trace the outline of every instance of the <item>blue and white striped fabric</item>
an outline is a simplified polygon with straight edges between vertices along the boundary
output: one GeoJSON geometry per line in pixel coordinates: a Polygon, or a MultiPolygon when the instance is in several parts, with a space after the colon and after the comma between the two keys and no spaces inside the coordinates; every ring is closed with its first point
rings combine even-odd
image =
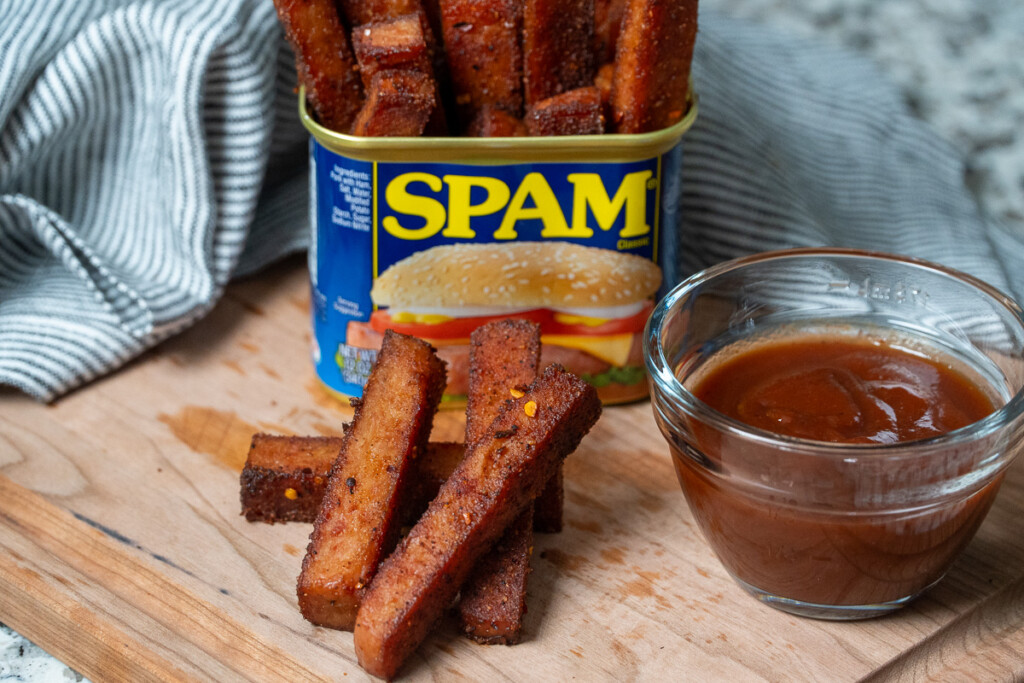
{"type": "MultiPolygon", "coordinates": [[[[305,133],[295,116],[294,63],[282,41],[271,0],[90,0],[6,0],[0,4],[0,381],[47,401],[115,368],[209,312],[230,279],[304,247],[308,239],[305,133]]],[[[963,164],[948,146],[907,114],[898,95],[860,58],[773,34],[761,28],[704,14],[693,71],[702,109],[697,125],[685,138],[683,210],[689,219],[680,239],[681,271],[689,271],[730,257],[784,246],[834,244],[914,254],[966,270],[1020,296],[1024,293],[1024,244],[1016,237],[984,222],[963,185],[963,164]]]]}

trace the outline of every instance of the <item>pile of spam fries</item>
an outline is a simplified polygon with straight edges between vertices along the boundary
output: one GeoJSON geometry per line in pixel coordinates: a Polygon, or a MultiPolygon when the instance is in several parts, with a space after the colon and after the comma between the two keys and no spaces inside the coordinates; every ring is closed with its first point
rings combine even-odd
{"type": "Polygon", "coordinates": [[[329,129],[358,136],[449,136],[502,137],[640,133],[657,130],[675,124],[687,111],[690,67],[697,28],[697,0],[275,0],[278,15],[295,53],[298,77],[317,120],[329,129]]]}
{"type": "Polygon", "coordinates": [[[599,418],[601,407],[595,388],[555,364],[540,372],[540,330],[534,322],[499,319],[472,333],[465,444],[429,442],[432,421],[446,383],[445,365],[423,340],[388,331],[352,420],[340,438],[255,435],[241,479],[243,512],[249,520],[315,522],[298,581],[298,603],[303,616],[314,624],[351,631],[360,666],[375,676],[391,679],[446,610],[455,604],[465,634],[479,642],[514,644],[520,637],[534,528],[551,531],[561,527],[561,465],[599,418]]]}

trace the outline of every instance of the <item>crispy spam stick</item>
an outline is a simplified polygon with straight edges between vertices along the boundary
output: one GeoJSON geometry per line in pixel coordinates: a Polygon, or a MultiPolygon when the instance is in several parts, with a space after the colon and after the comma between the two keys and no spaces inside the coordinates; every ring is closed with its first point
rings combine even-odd
{"type": "MultiPolygon", "coordinates": [[[[246,464],[241,476],[241,493],[242,511],[248,521],[313,523],[326,491],[330,470],[341,450],[343,437],[300,436],[282,436],[256,433],[253,438],[246,464]]],[[[422,456],[412,461],[414,476],[410,476],[402,501],[403,512],[401,518],[403,525],[412,524],[426,508],[430,501],[464,455],[464,444],[451,442],[430,442],[422,456]]]]}
{"type": "Polygon", "coordinates": [[[686,111],[690,68],[697,29],[697,0],[628,0],[616,49],[613,103],[615,130],[619,133],[639,133],[657,130],[675,124],[686,111]]]}
{"type": "MultiPolygon", "coordinates": [[[[483,434],[504,403],[512,397],[510,390],[520,385],[527,385],[533,381],[539,368],[540,332],[536,325],[527,321],[507,319],[490,323],[476,330],[471,336],[470,375],[467,405],[466,438],[468,442],[483,434]]],[[[562,528],[563,488],[562,467],[557,471],[536,501],[532,522],[534,530],[545,533],[558,533],[562,528]]]]}
{"type": "Polygon", "coordinates": [[[446,380],[445,367],[429,344],[417,339],[388,331],[344,440],[337,467],[333,467],[326,492],[311,535],[297,587],[298,601],[303,616],[314,624],[342,629],[352,629],[360,597],[380,562],[398,538],[401,519],[398,501],[402,500],[411,461],[424,450],[446,380]]]}
{"type": "Polygon", "coordinates": [[[352,126],[352,135],[368,137],[398,137],[423,135],[436,105],[436,86],[432,78],[427,74],[404,70],[383,70],[377,72],[372,79],[366,102],[358,114],[352,126]]]}
{"type": "Polygon", "coordinates": [[[615,51],[627,0],[594,0],[594,51],[596,64],[600,65],[612,62],[615,57],[615,51]]]}
{"type": "Polygon", "coordinates": [[[440,35],[438,11],[435,0],[430,0],[425,3],[420,0],[338,0],[339,10],[348,22],[349,26],[357,27],[376,22],[380,22],[412,14],[419,18],[430,57],[434,66],[433,77],[443,84],[445,75],[441,70],[445,63],[443,52],[436,37],[440,35]]]}
{"type": "Polygon", "coordinates": [[[338,437],[304,437],[278,436],[260,433],[253,436],[246,463],[241,475],[241,502],[242,512],[248,521],[263,521],[269,523],[295,521],[313,521],[324,495],[330,470],[341,450],[342,439],[338,437]]]}
{"type": "Polygon", "coordinates": [[[443,36],[452,83],[461,120],[468,124],[484,104],[493,104],[519,117],[523,109],[522,86],[522,63],[519,36],[522,19],[520,3],[516,0],[441,0],[443,36]]]}
{"type": "Polygon", "coordinates": [[[592,84],[594,68],[592,49],[594,29],[594,0],[525,0],[523,7],[523,54],[524,98],[527,107],[558,94],[592,84]]]}
{"type": "Polygon", "coordinates": [[[602,409],[595,389],[579,378],[554,365],[549,366],[524,396],[506,403],[484,436],[467,446],[467,456],[448,479],[422,518],[381,566],[362,603],[357,616],[353,641],[360,666],[373,675],[390,679],[420,643],[460,589],[476,562],[492,547],[515,517],[529,504],[597,420],[602,409]]]}
{"type": "MultiPolygon", "coordinates": [[[[485,555],[473,570],[463,589],[459,605],[459,614],[464,634],[478,642],[490,644],[513,644],[519,641],[525,607],[526,584],[533,541],[533,518],[532,505],[526,510],[514,520],[495,547],[485,555]]],[[[503,405],[535,380],[540,362],[540,327],[530,321],[506,319],[489,323],[475,330],[471,335],[470,372],[467,401],[466,434],[467,444],[483,437],[503,405]]]]}
{"type": "Polygon", "coordinates": [[[286,36],[295,53],[297,74],[301,84],[305,86],[307,97],[319,122],[326,127],[338,131],[347,131],[362,103],[362,94],[355,62],[346,35],[332,0],[275,0],[275,5],[286,36]]]}
{"type": "Polygon", "coordinates": [[[525,119],[528,130],[532,136],[589,135],[603,133],[605,124],[601,101],[600,92],[596,86],[587,86],[557,95],[537,103],[530,109],[525,119]]]}
{"type": "Polygon", "coordinates": [[[533,546],[534,507],[529,504],[511,523],[496,545],[478,561],[462,590],[458,609],[464,635],[479,643],[513,645],[520,641],[523,617],[526,612],[526,586],[533,546]]]}
{"type": "Polygon", "coordinates": [[[515,397],[514,392],[520,394],[536,379],[540,361],[540,326],[527,320],[504,319],[488,323],[473,331],[470,338],[470,370],[466,412],[466,444],[483,437],[505,403],[515,397]]]}
{"type": "Polygon", "coordinates": [[[518,118],[504,110],[488,103],[480,108],[467,129],[466,135],[470,137],[523,137],[528,135],[525,124],[518,118]]]}
{"type": "Polygon", "coordinates": [[[398,69],[414,71],[432,75],[430,57],[421,22],[417,15],[411,14],[382,21],[362,25],[355,28],[352,33],[352,47],[359,64],[360,74],[365,88],[369,88],[374,74],[383,69],[398,69]]]}
{"type": "MultiPolygon", "coordinates": [[[[426,74],[434,78],[434,71],[421,15],[411,14],[363,25],[353,30],[353,47],[359,66],[364,86],[370,90],[373,76],[381,70],[396,69],[426,74]]],[[[435,78],[434,107],[425,131],[428,135],[441,136],[447,134],[447,126],[435,78]]]]}

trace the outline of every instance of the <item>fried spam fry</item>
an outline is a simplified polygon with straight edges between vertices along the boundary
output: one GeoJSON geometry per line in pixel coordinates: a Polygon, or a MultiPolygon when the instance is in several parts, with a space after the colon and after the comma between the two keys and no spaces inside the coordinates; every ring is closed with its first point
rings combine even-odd
{"type": "Polygon", "coordinates": [[[506,401],[513,399],[517,393],[521,394],[536,378],[539,366],[541,349],[539,324],[525,320],[503,319],[488,323],[473,331],[470,338],[470,369],[466,413],[466,439],[467,445],[484,436],[506,401]]]}
{"type": "Polygon", "coordinates": [[[548,98],[592,83],[595,68],[592,50],[594,27],[594,0],[525,0],[523,4],[523,87],[525,103],[528,107],[548,98]]]}
{"type": "Polygon", "coordinates": [[[466,135],[470,137],[523,137],[528,135],[526,127],[522,120],[502,109],[493,105],[487,104],[479,109],[466,131],[466,135]]]}
{"type": "Polygon", "coordinates": [[[386,553],[395,545],[400,529],[400,506],[412,461],[424,450],[446,381],[445,368],[429,344],[414,338],[388,331],[365,387],[362,401],[358,404],[350,427],[345,434],[337,468],[333,468],[323,502],[314,525],[296,589],[302,615],[313,624],[347,630],[353,627],[360,597],[386,553]]]}
{"type": "Polygon", "coordinates": [[[308,100],[319,122],[326,127],[338,131],[347,131],[362,103],[362,92],[354,58],[333,0],[274,0],[280,22],[295,54],[297,72],[300,83],[305,87],[308,100]]]}
{"type": "Polygon", "coordinates": [[[360,74],[365,88],[369,89],[374,75],[380,70],[391,69],[407,70],[432,75],[432,68],[429,53],[420,18],[413,13],[382,21],[374,22],[356,27],[352,33],[352,47],[359,65],[360,74]]]}
{"type": "Polygon", "coordinates": [[[616,48],[613,105],[615,132],[620,133],[642,133],[656,130],[675,124],[687,110],[689,76],[697,28],[697,0],[628,0],[616,48]]]}
{"type": "MultiPolygon", "coordinates": [[[[285,436],[257,434],[253,438],[246,465],[241,476],[241,492],[242,512],[248,521],[313,523],[326,491],[331,468],[340,452],[343,439],[339,437],[311,436],[285,436]]],[[[410,476],[403,495],[401,521],[404,526],[415,522],[464,455],[464,444],[452,442],[430,442],[421,457],[416,458],[413,463],[414,476],[410,476]]]]}
{"type": "Polygon", "coordinates": [[[534,507],[529,505],[511,523],[496,545],[478,561],[462,590],[458,608],[464,635],[479,643],[513,645],[520,641],[523,617],[526,611],[526,586],[533,546],[534,507]]]}
{"type": "MultiPolygon", "coordinates": [[[[540,365],[540,332],[536,325],[527,321],[506,319],[489,323],[474,331],[471,337],[470,374],[467,405],[466,438],[468,442],[482,434],[497,415],[504,402],[515,396],[510,392],[533,381],[540,365]]],[[[544,533],[558,533],[562,528],[563,488],[562,470],[560,466],[536,501],[533,519],[533,530],[544,533]]]]}
{"type": "Polygon", "coordinates": [[[614,60],[617,41],[627,0],[594,0],[594,56],[596,64],[601,65],[610,63],[614,60]]]}
{"type": "Polygon", "coordinates": [[[322,501],[330,470],[341,450],[342,439],[338,437],[304,437],[282,436],[259,433],[254,435],[240,479],[242,512],[248,521],[263,521],[269,523],[297,521],[312,522],[322,501]]]}
{"type": "Polygon", "coordinates": [[[431,51],[425,32],[429,30],[421,14],[410,14],[360,26],[353,30],[352,44],[359,66],[364,86],[372,91],[372,80],[375,74],[383,70],[394,69],[417,72],[430,76],[434,83],[434,105],[424,132],[432,136],[444,136],[447,132],[447,125],[432,61],[431,51]]]}
{"type": "Polygon", "coordinates": [[[352,135],[368,137],[401,137],[422,135],[434,111],[437,99],[435,82],[428,74],[406,70],[381,70],[373,76],[366,101],[352,125],[352,135]]]}
{"type": "Polygon", "coordinates": [[[495,105],[516,116],[521,116],[523,107],[522,86],[522,63],[519,35],[522,22],[521,4],[516,0],[441,0],[443,35],[448,66],[460,119],[466,124],[473,120],[480,108],[487,104],[495,105]]]}
{"type": "Polygon", "coordinates": [[[353,643],[360,665],[372,675],[390,679],[419,644],[462,586],[476,562],[496,543],[510,523],[531,503],[567,455],[573,451],[598,418],[602,407],[593,386],[552,364],[523,396],[506,403],[483,437],[467,445],[467,455],[443,486],[420,520],[380,568],[362,602],[356,620],[353,643]]]}
{"type": "Polygon", "coordinates": [[[604,132],[605,122],[603,113],[600,92],[596,86],[588,86],[556,95],[540,102],[531,107],[525,119],[528,130],[532,136],[552,136],[600,134],[604,132]]]}
{"type": "MultiPolygon", "coordinates": [[[[463,589],[458,608],[464,634],[479,642],[489,644],[513,644],[519,642],[525,605],[526,583],[533,540],[533,517],[532,506],[514,520],[496,546],[488,552],[473,570],[463,589]]],[[[487,429],[497,416],[503,405],[535,380],[540,362],[540,327],[529,321],[506,319],[489,323],[475,330],[471,336],[470,370],[466,420],[466,441],[470,443],[485,436],[487,429]]]]}

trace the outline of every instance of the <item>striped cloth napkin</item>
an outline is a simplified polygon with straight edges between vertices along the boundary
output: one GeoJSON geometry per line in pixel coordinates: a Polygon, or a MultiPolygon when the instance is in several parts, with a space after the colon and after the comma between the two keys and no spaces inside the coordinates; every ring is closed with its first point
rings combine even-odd
{"type": "MultiPolygon", "coordinates": [[[[0,4],[0,380],[45,402],[112,370],[206,314],[231,279],[305,247],[308,241],[306,135],[296,116],[294,63],[281,35],[270,0],[90,0],[6,0],[0,4]]],[[[898,93],[868,64],[856,56],[704,12],[695,58],[694,81],[702,103],[697,125],[685,137],[682,206],[688,222],[677,243],[677,271],[668,273],[672,280],[717,261],[771,248],[827,244],[863,247],[916,255],[966,270],[1020,297],[1024,292],[1024,241],[983,219],[963,183],[963,162],[952,149],[907,112],[898,93]]]]}

